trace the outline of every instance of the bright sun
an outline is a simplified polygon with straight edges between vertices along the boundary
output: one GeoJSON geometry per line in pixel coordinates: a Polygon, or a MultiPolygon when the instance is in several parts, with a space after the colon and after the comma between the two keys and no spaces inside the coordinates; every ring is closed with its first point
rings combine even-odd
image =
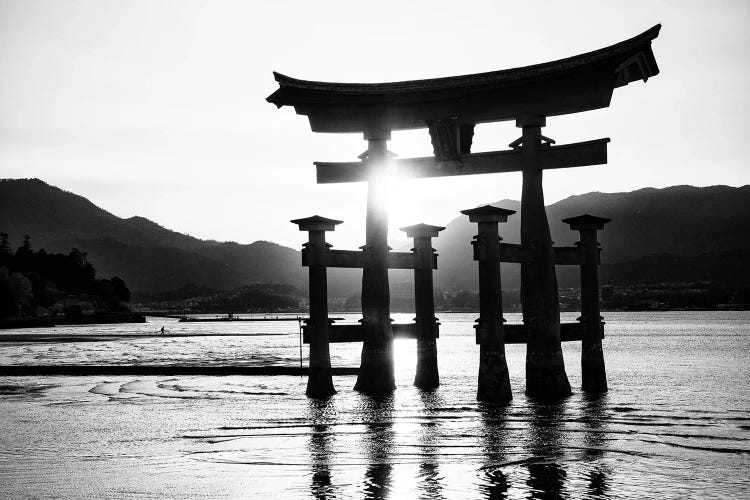
{"type": "Polygon", "coordinates": [[[394,162],[389,161],[383,169],[375,175],[371,181],[378,194],[377,204],[380,210],[384,210],[388,213],[389,227],[389,234],[394,235],[394,231],[403,238],[403,234],[398,232],[398,228],[417,223],[414,219],[416,216],[415,209],[418,198],[412,190],[411,181],[400,175],[394,162]]]}
{"type": "Polygon", "coordinates": [[[386,210],[388,214],[388,233],[389,239],[402,239],[406,236],[398,229],[424,221],[417,220],[420,216],[419,209],[420,199],[419,192],[415,190],[414,179],[410,179],[400,174],[394,162],[390,162],[373,180],[381,185],[380,194],[377,203],[381,210],[386,210]]]}

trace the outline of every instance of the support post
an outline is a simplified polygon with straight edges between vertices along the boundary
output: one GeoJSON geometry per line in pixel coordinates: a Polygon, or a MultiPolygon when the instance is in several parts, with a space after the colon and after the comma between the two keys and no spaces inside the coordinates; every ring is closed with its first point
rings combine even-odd
{"type": "Polygon", "coordinates": [[[512,400],[512,394],[505,352],[504,320],[502,316],[502,299],[500,265],[500,240],[497,223],[507,222],[507,217],[516,212],[487,205],[482,207],[462,211],[462,213],[469,216],[471,222],[478,222],[478,233],[473,242],[474,248],[474,259],[478,260],[479,276],[480,316],[476,321],[476,341],[480,346],[480,358],[478,380],[477,400],[487,402],[506,403],[512,400]]]}
{"type": "Polygon", "coordinates": [[[539,150],[545,147],[542,143],[541,127],[545,125],[545,117],[536,115],[525,115],[517,118],[517,126],[523,129],[520,149],[523,175],[521,206],[521,244],[531,250],[533,262],[521,265],[521,294],[524,323],[530,326],[531,332],[527,346],[526,369],[526,395],[542,399],[555,399],[570,396],[571,390],[565,370],[561,347],[560,330],[559,298],[551,236],[544,203],[542,176],[542,169],[539,163],[539,150]]]}
{"type": "Polygon", "coordinates": [[[584,262],[580,267],[581,305],[581,315],[579,319],[583,329],[581,358],[582,374],[582,390],[591,394],[599,394],[608,391],[602,344],[602,338],[598,270],[600,262],[600,247],[597,236],[597,230],[603,230],[606,223],[612,220],[585,214],[581,216],[561,220],[565,223],[570,225],[571,230],[579,230],[580,240],[576,245],[583,248],[584,256],[584,262]]]}
{"type": "Polygon", "coordinates": [[[308,241],[305,245],[308,251],[309,284],[310,316],[306,323],[310,333],[309,352],[309,372],[306,393],[307,397],[323,399],[336,393],[333,385],[329,345],[329,325],[327,302],[327,282],[326,253],[329,245],[325,242],[325,232],[334,230],[342,221],[324,218],[317,215],[309,218],[292,220],[291,222],[299,225],[300,231],[308,231],[308,241]]]}
{"type": "Polygon", "coordinates": [[[387,187],[385,183],[387,154],[386,141],[390,139],[390,132],[382,130],[367,130],[364,135],[368,143],[366,163],[369,172],[368,187],[366,229],[366,249],[372,256],[370,266],[363,269],[362,288],[362,324],[365,330],[365,339],[363,343],[359,374],[354,389],[367,394],[380,394],[392,392],[395,388],[395,379],[392,348],[393,336],[390,315],[390,296],[388,276],[388,256],[389,248],[387,243],[388,215],[385,200],[387,187]]]}
{"type": "Polygon", "coordinates": [[[417,364],[414,385],[422,389],[429,390],[439,386],[439,378],[436,341],[438,324],[435,315],[433,281],[433,260],[434,250],[431,243],[431,238],[436,237],[445,227],[418,224],[400,229],[409,237],[414,239],[414,246],[413,251],[415,258],[414,278],[415,288],[415,318],[417,341],[417,364]]]}

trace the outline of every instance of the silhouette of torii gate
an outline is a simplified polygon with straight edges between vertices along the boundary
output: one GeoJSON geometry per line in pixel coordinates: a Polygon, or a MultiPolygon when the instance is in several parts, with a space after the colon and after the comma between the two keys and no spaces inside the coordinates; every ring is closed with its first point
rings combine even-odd
{"type": "Polygon", "coordinates": [[[390,252],[387,242],[387,210],[376,202],[385,188],[380,173],[391,160],[401,176],[418,178],[482,174],[521,171],[523,179],[521,202],[521,245],[501,245],[497,226],[514,212],[489,206],[463,211],[479,227],[473,243],[480,276],[480,316],[475,327],[480,348],[479,400],[508,401],[511,395],[503,344],[513,340],[527,343],[526,395],[542,398],[559,398],[571,394],[561,350],[561,339],[582,340],[583,390],[603,393],[607,388],[601,342],[603,329],[599,313],[597,232],[610,220],[586,215],[564,220],[582,235],[577,247],[553,248],[545,209],[542,184],[542,170],[606,164],[608,138],[558,146],[540,133],[548,117],[609,107],[614,89],[659,74],[651,44],[662,27],[657,25],[638,36],[603,49],[547,63],[486,73],[424,80],[372,84],[334,83],[299,80],[274,72],[279,89],[266,99],[277,106],[293,106],[298,114],[307,116],[313,132],[338,133],[362,132],[369,148],[356,162],[316,162],[318,183],[368,182],[366,242],[361,252],[330,250],[324,235],[341,222],[316,216],[292,221],[309,234],[302,262],[310,268],[310,317],[305,328],[310,346],[310,372],[307,395],[322,398],[333,393],[328,341],[364,340],[356,390],[374,395],[395,390],[392,350],[394,334],[418,338],[417,385],[428,388],[438,384],[435,340],[438,330],[432,302],[432,271],[437,262],[429,241],[443,228],[425,225],[403,228],[416,242],[412,253],[390,252]],[[326,267],[362,267],[362,325],[332,325],[327,313],[326,267]],[[388,268],[414,269],[417,316],[414,325],[391,325],[388,268]],[[561,326],[555,264],[581,265],[582,315],[578,324],[561,326]],[[503,325],[500,303],[499,261],[520,262],[523,325],[503,325]],[[471,153],[475,124],[513,119],[523,134],[503,151],[471,153]],[[428,128],[435,156],[390,160],[386,145],[393,130],[428,128]]]}

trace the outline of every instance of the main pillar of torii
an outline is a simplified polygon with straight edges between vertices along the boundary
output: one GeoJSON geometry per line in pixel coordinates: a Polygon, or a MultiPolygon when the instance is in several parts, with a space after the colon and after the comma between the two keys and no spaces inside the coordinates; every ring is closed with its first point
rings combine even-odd
{"type": "Polygon", "coordinates": [[[560,313],[558,287],[556,276],[553,247],[544,201],[542,171],[539,160],[539,152],[544,143],[541,128],[545,123],[545,117],[537,115],[522,115],[517,120],[517,126],[523,129],[522,136],[516,143],[521,150],[522,178],[521,217],[521,245],[531,251],[532,262],[521,265],[521,298],[524,323],[530,326],[531,330],[527,345],[526,366],[526,394],[546,398],[564,397],[571,394],[571,389],[565,370],[560,337],[560,313]]]}
{"type": "Polygon", "coordinates": [[[656,25],[642,34],[608,47],[548,63],[478,74],[414,81],[367,84],[305,81],[274,73],[279,87],[267,100],[278,106],[293,106],[298,114],[307,116],[313,132],[338,133],[363,133],[369,144],[367,156],[361,161],[340,163],[316,162],[318,183],[371,181],[368,195],[367,250],[372,252],[373,270],[363,273],[363,323],[367,331],[357,389],[372,393],[393,390],[393,376],[386,268],[380,262],[388,248],[383,235],[387,232],[387,215],[375,213],[370,207],[370,198],[377,195],[375,171],[381,167],[386,154],[385,143],[391,131],[428,128],[435,156],[392,160],[399,175],[415,178],[482,174],[523,171],[522,212],[522,243],[531,247],[534,261],[523,267],[524,320],[530,327],[527,363],[527,392],[530,396],[561,397],[571,393],[560,351],[559,309],[551,244],[542,191],[542,169],[606,164],[608,138],[557,146],[541,135],[541,127],[547,118],[609,107],[614,90],[639,80],[645,81],[660,73],[651,47],[662,26],[656,25]],[[512,120],[524,131],[521,139],[512,143],[512,150],[472,153],[471,148],[475,124],[512,120]]]}
{"type": "Polygon", "coordinates": [[[364,329],[364,337],[359,374],[354,388],[359,391],[372,394],[389,392],[395,389],[395,381],[392,349],[393,337],[390,315],[390,295],[388,273],[388,258],[389,248],[387,240],[388,226],[388,211],[383,201],[386,195],[385,171],[388,152],[385,142],[390,139],[390,130],[371,128],[365,131],[364,136],[368,143],[365,161],[370,174],[368,183],[365,251],[371,255],[371,264],[363,269],[361,301],[362,309],[362,325],[364,329]]]}

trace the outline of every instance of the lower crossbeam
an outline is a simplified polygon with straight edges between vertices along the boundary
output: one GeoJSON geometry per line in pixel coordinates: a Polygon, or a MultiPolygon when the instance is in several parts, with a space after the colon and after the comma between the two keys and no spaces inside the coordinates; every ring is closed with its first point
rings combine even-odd
{"type": "MultiPolygon", "coordinates": [[[[364,341],[364,330],[362,324],[351,324],[329,326],[329,343],[341,343],[360,342],[364,341]]],[[[523,324],[504,324],[505,344],[526,344],[530,331],[530,327],[523,324]]],[[[582,341],[583,329],[581,322],[561,323],[561,342],[582,341]]],[[[412,322],[402,324],[393,324],[394,338],[400,338],[417,339],[416,325],[412,322]]],[[[309,328],[303,325],[303,342],[308,345],[310,335],[309,328]]],[[[601,322],[601,335],[604,339],[604,322],[601,322]]],[[[438,332],[435,337],[439,337],[438,332]]]]}

